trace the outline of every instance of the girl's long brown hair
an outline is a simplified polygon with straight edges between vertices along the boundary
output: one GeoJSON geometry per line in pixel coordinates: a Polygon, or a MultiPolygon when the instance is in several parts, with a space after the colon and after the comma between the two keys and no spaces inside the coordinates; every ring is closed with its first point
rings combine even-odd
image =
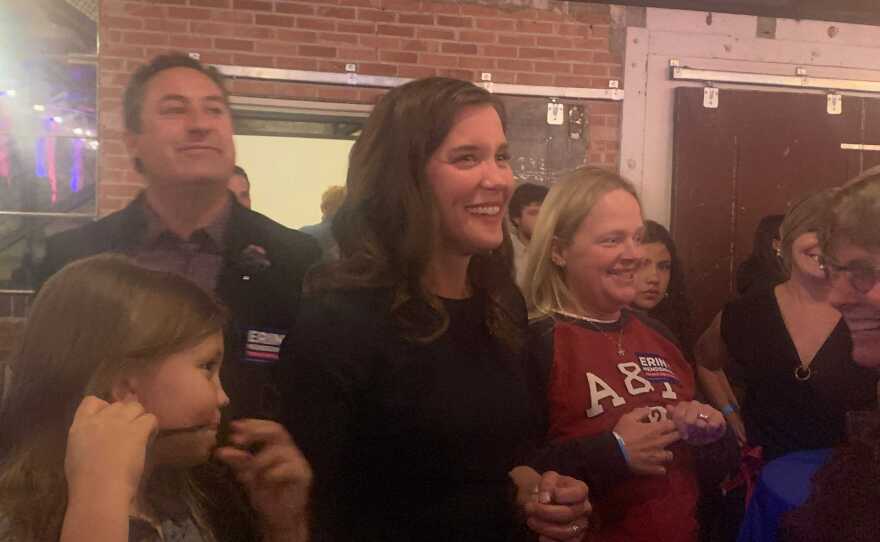
{"type": "MultiPolygon", "coordinates": [[[[306,292],[345,288],[390,287],[393,292],[392,317],[406,338],[419,342],[430,342],[444,333],[448,325],[448,315],[439,299],[424,288],[422,283],[434,246],[437,224],[436,204],[425,176],[426,164],[433,153],[442,143],[452,127],[457,113],[466,107],[489,106],[496,110],[503,123],[506,117],[503,105],[497,97],[468,82],[447,78],[433,77],[411,82],[389,91],[376,106],[351,152],[347,181],[347,195],[333,222],[333,232],[340,246],[341,259],[311,274],[305,285],[306,292]]],[[[520,344],[522,331],[512,315],[511,297],[516,296],[511,269],[511,245],[505,229],[504,243],[491,253],[472,256],[468,272],[471,286],[487,295],[486,322],[491,332],[505,344],[515,348],[520,344]]]]}
{"type": "MultiPolygon", "coordinates": [[[[33,304],[18,351],[12,363],[12,385],[0,415],[0,514],[8,525],[0,538],[31,542],[58,539],[67,503],[67,488],[64,471],[67,432],[79,403],[87,395],[95,395],[109,401],[113,380],[130,369],[146,366],[194,345],[210,335],[222,331],[227,315],[211,296],[179,275],[143,269],[122,256],[102,255],[81,260],[62,269],[45,284],[33,304]]],[[[180,492],[186,506],[210,539],[214,536],[204,523],[203,498],[183,472],[169,480],[180,492]]]]}

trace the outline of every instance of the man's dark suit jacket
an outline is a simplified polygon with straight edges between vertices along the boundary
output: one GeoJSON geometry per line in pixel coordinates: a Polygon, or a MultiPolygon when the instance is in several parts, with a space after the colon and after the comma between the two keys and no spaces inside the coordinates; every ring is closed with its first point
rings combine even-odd
{"type": "MultiPolygon", "coordinates": [[[[309,236],[283,226],[260,214],[233,202],[226,229],[224,255],[215,294],[230,310],[232,321],[226,336],[226,354],[221,376],[224,387],[231,400],[229,412],[233,418],[246,416],[277,418],[280,399],[275,388],[277,361],[262,359],[246,354],[249,345],[265,351],[265,346],[275,342],[268,333],[283,335],[290,329],[297,313],[303,278],[307,270],[320,259],[321,252],[315,240],[309,236]],[[261,248],[265,253],[265,259],[260,256],[251,246],[261,248]]],[[[37,278],[40,285],[63,266],[73,261],[101,253],[129,253],[134,250],[144,234],[147,223],[142,195],[127,207],[100,220],[56,235],[47,240],[46,256],[38,269],[37,278]]]]}

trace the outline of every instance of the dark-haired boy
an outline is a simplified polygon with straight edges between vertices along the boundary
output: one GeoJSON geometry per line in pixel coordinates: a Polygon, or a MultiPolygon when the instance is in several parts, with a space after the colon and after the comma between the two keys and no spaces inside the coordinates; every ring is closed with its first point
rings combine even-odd
{"type": "Polygon", "coordinates": [[[509,203],[509,219],[514,228],[511,236],[514,252],[514,266],[516,283],[521,287],[523,287],[527,250],[541,206],[549,190],[546,186],[529,183],[523,183],[516,188],[509,203]]]}

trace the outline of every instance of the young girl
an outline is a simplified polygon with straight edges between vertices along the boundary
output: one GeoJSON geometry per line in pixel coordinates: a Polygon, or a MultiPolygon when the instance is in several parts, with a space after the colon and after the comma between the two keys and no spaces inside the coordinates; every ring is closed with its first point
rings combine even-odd
{"type": "Polygon", "coordinates": [[[221,409],[229,402],[217,375],[223,356],[224,312],[208,294],[178,275],[139,268],[122,256],[101,255],[69,265],[48,281],[35,300],[13,368],[12,386],[0,416],[0,539],[19,542],[100,540],[106,542],[174,540],[217,541],[221,535],[239,540],[305,540],[304,507],[311,474],[308,466],[282,427],[270,421],[242,420],[231,423],[229,445],[216,448],[221,409]],[[232,471],[246,492],[256,517],[252,517],[233,484],[224,485],[219,464],[205,465],[212,457],[232,471]]]}
{"type": "Polygon", "coordinates": [[[664,324],[679,341],[685,354],[691,359],[693,342],[690,313],[681,261],[678,256],[675,244],[669,231],[663,225],[651,220],[645,220],[642,244],[642,264],[635,276],[636,292],[632,305],[664,324]]]}

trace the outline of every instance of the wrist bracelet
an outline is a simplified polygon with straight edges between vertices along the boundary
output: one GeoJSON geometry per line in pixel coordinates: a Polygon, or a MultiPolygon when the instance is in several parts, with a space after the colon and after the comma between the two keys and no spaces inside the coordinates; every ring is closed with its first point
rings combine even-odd
{"type": "Polygon", "coordinates": [[[734,404],[732,403],[728,403],[721,408],[721,413],[726,417],[737,411],[738,411],[738,407],[734,404]]]}
{"type": "Polygon", "coordinates": [[[620,451],[624,458],[627,465],[630,465],[630,458],[628,453],[626,447],[624,439],[616,432],[612,431],[612,435],[614,436],[617,441],[620,451]]]}

